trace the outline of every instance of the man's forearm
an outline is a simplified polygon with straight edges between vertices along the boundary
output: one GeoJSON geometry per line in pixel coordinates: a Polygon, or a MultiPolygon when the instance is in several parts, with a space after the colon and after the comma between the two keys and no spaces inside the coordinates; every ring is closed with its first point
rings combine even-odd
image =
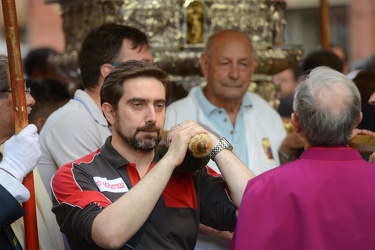
{"type": "Polygon", "coordinates": [[[245,164],[232,152],[228,150],[224,150],[216,154],[215,161],[219,168],[223,176],[224,177],[229,188],[231,197],[233,201],[237,208],[239,207],[241,200],[247,184],[249,180],[255,176],[245,164]]]}
{"type": "Polygon", "coordinates": [[[106,208],[95,218],[92,231],[93,239],[96,244],[104,248],[119,248],[136,233],[146,220],[150,214],[165,187],[166,186],[174,168],[171,167],[167,159],[161,159],[157,165],[134,186],[131,190],[115,202],[106,208]]]}

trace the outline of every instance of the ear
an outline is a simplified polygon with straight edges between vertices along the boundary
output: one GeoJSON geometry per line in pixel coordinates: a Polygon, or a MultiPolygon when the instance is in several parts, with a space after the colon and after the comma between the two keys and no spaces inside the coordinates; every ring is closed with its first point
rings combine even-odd
{"type": "Polygon", "coordinates": [[[363,117],[362,111],[361,113],[360,111],[360,115],[359,118],[356,120],[355,129],[361,121],[363,117]]]}
{"type": "Polygon", "coordinates": [[[208,58],[206,54],[204,53],[202,53],[199,61],[200,66],[202,74],[206,77],[208,73],[208,58]]]}
{"type": "Polygon", "coordinates": [[[110,124],[113,125],[115,121],[115,112],[110,104],[105,102],[105,103],[102,104],[102,111],[105,117],[110,124]]]}
{"type": "Polygon", "coordinates": [[[100,71],[101,75],[103,78],[104,79],[113,69],[115,67],[110,64],[106,63],[104,64],[100,67],[100,71]]]}
{"type": "Polygon", "coordinates": [[[299,123],[298,118],[294,112],[291,115],[291,121],[295,131],[298,133],[302,132],[301,131],[301,127],[299,123]]]}

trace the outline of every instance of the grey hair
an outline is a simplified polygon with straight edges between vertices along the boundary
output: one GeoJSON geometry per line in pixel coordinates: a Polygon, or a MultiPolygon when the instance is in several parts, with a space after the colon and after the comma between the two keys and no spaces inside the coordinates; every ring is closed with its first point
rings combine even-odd
{"type": "MultiPolygon", "coordinates": [[[[9,71],[9,67],[8,60],[7,56],[3,55],[0,54],[0,90],[7,90],[10,88],[9,83],[9,75],[8,77],[9,71]]],[[[9,93],[7,92],[0,92],[0,99],[6,98],[7,97],[9,93]]]]}
{"type": "Polygon", "coordinates": [[[300,82],[295,92],[293,104],[293,109],[301,127],[302,133],[310,146],[339,146],[350,144],[352,132],[360,115],[361,109],[361,97],[358,89],[354,83],[344,75],[337,71],[325,66],[321,66],[314,69],[307,75],[301,78],[300,82]]]}

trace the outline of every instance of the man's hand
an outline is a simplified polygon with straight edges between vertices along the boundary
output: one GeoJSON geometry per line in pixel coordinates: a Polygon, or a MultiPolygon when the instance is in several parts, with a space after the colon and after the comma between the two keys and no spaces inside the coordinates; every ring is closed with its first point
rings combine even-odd
{"type": "Polygon", "coordinates": [[[3,161],[0,164],[0,169],[4,170],[13,176],[21,182],[28,173],[33,170],[37,163],[41,155],[41,154],[36,125],[30,124],[25,128],[17,135],[12,136],[10,139],[5,142],[4,147],[3,161]]]}
{"type": "MultiPolygon", "coordinates": [[[[296,155],[298,151],[299,150],[304,147],[304,141],[302,136],[298,133],[293,131],[294,132],[289,133],[284,140],[281,145],[279,149],[281,151],[288,155],[290,157],[292,157],[296,155]]],[[[280,160],[281,164],[285,163],[289,161],[288,159],[284,159],[284,157],[280,157],[280,160]]]]}
{"type": "MultiPolygon", "coordinates": [[[[374,137],[375,135],[375,133],[372,131],[364,129],[360,129],[357,128],[353,129],[352,134],[352,140],[353,140],[355,136],[360,135],[370,136],[374,137]]],[[[368,161],[371,163],[375,164],[375,152],[373,152],[370,156],[368,161]]]]}
{"type": "Polygon", "coordinates": [[[373,164],[375,164],[375,152],[373,152],[370,156],[368,161],[373,164]]]}
{"type": "Polygon", "coordinates": [[[364,135],[371,136],[375,136],[375,132],[369,131],[371,130],[362,129],[354,128],[352,132],[352,139],[357,135],[364,135]]]}
{"type": "Polygon", "coordinates": [[[233,237],[233,233],[232,233],[228,231],[220,231],[213,228],[207,226],[203,224],[200,224],[199,228],[199,232],[203,234],[222,239],[222,240],[231,241],[232,237],[233,237]]]}
{"type": "Polygon", "coordinates": [[[174,163],[175,167],[179,166],[182,162],[185,156],[190,142],[192,137],[199,134],[207,134],[207,131],[199,125],[194,122],[190,120],[188,120],[176,125],[172,127],[167,136],[166,143],[167,148],[168,146],[168,151],[163,158],[170,157],[170,163],[174,163]]]}

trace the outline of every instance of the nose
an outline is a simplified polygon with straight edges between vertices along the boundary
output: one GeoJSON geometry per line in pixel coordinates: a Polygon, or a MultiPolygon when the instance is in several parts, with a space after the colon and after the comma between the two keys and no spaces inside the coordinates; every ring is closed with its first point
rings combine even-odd
{"type": "Polygon", "coordinates": [[[35,99],[32,97],[30,93],[26,93],[25,98],[26,96],[26,105],[29,107],[31,107],[35,105],[35,99]]]}
{"type": "Polygon", "coordinates": [[[234,65],[233,63],[230,69],[229,76],[229,77],[233,79],[238,79],[239,77],[239,69],[238,65],[234,63],[234,65]]]}
{"type": "Polygon", "coordinates": [[[368,101],[369,104],[375,106],[375,91],[370,97],[368,101]]]}
{"type": "Polygon", "coordinates": [[[154,106],[152,106],[154,105],[150,106],[147,108],[146,115],[146,122],[148,122],[149,124],[149,122],[153,123],[156,122],[156,112],[154,106]]]}

